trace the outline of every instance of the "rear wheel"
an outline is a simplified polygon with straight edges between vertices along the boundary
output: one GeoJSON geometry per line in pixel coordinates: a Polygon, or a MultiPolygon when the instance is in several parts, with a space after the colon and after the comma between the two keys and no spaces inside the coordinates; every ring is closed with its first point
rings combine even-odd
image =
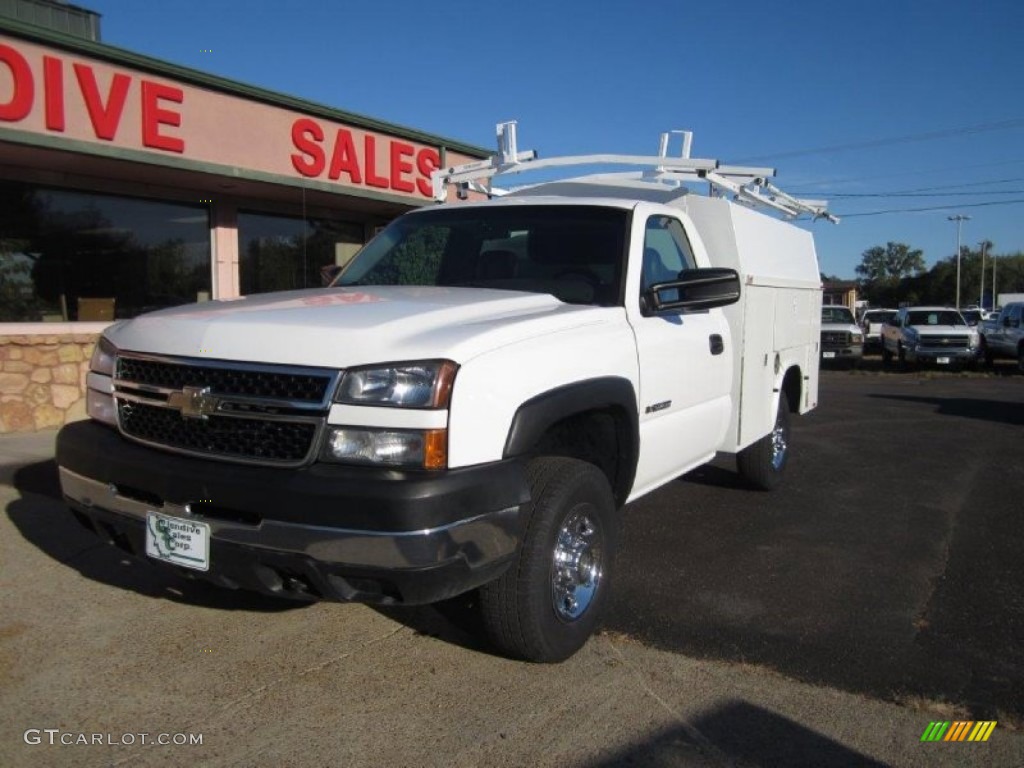
{"type": "Polygon", "coordinates": [[[532,460],[527,469],[532,499],[522,543],[510,568],[497,580],[480,589],[480,608],[484,627],[491,642],[506,655],[534,662],[557,662],[566,659],[580,649],[595,630],[608,600],[608,593],[618,539],[618,520],[612,491],[603,472],[593,465],[573,458],[545,457],[532,460]]]}
{"type": "Polygon", "coordinates": [[[1018,354],[1017,358],[1018,366],[1018,371],[1024,374],[1024,344],[1021,344],[1018,348],[1018,354]]]}
{"type": "Polygon", "coordinates": [[[775,424],[771,432],[743,450],[737,456],[737,467],[740,475],[754,487],[763,490],[774,490],[781,482],[788,459],[790,439],[790,412],[784,392],[780,396],[775,424]]]}

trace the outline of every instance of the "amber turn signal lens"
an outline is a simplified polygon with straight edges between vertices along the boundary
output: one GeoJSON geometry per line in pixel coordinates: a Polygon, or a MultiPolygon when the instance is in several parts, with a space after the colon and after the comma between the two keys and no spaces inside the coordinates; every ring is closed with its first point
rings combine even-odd
{"type": "Polygon", "coordinates": [[[447,468],[447,429],[438,429],[436,430],[427,430],[424,434],[424,467],[427,469],[443,469],[447,468]]]}

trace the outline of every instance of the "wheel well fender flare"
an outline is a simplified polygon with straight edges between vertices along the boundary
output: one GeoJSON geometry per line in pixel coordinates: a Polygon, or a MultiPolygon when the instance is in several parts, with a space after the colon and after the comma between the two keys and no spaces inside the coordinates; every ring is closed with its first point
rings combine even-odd
{"type": "Polygon", "coordinates": [[[568,418],[596,411],[611,412],[614,416],[618,449],[616,478],[610,478],[616,500],[621,505],[631,490],[639,455],[639,419],[636,393],[632,383],[626,378],[609,376],[589,379],[564,385],[536,395],[520,405],[512,419],[503,452],[505,458],[528,455],[531,450],[552,427],[568,418]]]}

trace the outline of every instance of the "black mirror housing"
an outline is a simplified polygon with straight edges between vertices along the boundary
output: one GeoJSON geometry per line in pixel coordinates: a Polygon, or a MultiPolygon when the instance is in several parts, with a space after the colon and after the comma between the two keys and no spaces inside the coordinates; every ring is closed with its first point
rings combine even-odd
{"type": "Polygon", "coordinates": [[[676,310],[705,310],[734,303],[740,299],[740,279],[737,271],[729,268],[701,268],[681,271],[676,280],[653,284],[647,292],[647,305],[653,313],[676,310]]]}

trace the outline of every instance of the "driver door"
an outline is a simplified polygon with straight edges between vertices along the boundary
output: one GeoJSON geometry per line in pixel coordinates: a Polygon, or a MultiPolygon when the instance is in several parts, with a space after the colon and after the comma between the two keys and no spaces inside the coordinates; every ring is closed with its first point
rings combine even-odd
{"type": "Polygon", "coordinates": [[[712,457],[728,426],[731,411],[732,353],[727,323],[720,309],[654,313],[644,306],[643,294],[651,285],[675,279],[680,271],[698,267],[683,219],[674,214],[655,213],[634,217],[633,243],[643,242],[642,253],[631,253],[631,263],[640,257],[639,282],[629,281],[636,293],[627,297],[627,307],[638,350],[640,378],[639,406],[640,456],[634,488],[634,496],[663,483],[712,457]]]}

